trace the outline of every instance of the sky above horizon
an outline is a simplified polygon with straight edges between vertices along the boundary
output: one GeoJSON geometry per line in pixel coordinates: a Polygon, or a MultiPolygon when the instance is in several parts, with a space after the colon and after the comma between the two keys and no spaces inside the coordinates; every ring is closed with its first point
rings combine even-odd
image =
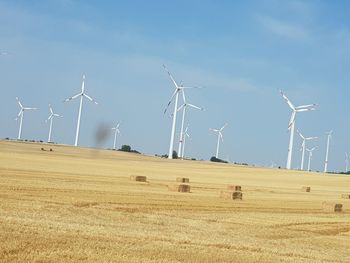
{"type": "MultiPolygon", "coordinates": [[[[100,104],[96,105],[84,100],[79,145],[88,147],[96,145],[95,136],[97,128],[103,126],[112,127],[121,122],[117,145],[128,144],[134,149],[147,154],[168,154],[171,126],[171,118],[163,111],[175,88],[161,65],[166,65],[178,82],[188,86],[203,86],[203,89],[189,90],[186,94],[189,102],[206,109],[202,112],[189,109],[186,122],[191,138],[186,144],[186,156],[207,160],[215,154],[217,137],[208,128],[219,128],[227,122],[228,126],[223,131],[224,140],[220,147],[219,157],[234,162],[268,166],[273,162],[285,168],[289,138],[288,127],[291,111],[279,93],[280,88],[295,105],[319,103],[316,111],[297,114],[296,127],[306,136],[319,136],[318,140],[309,144],[308,147],[318,146],[311,164],[313,170],[323,170],[326,147],[326,131],[334,130],[330,148],[329,171],[345,171],[345,152],[350,152],[348,114],[350,50],[350,1],[280,1],[274,0],[248,1],[100,1],[50,0],[46,1],[0,1],[0,84],[3,101],[0,106],[1,138],[17,138],[19,122],[14,120],[19,110],[15,97],[19,97],[25,107],[39,107],[37,111],[25,112],[22,139],[47,140],[49,126],[45,121],[49,115],[49,102],[55,111],[65,117],[54,120],[52,138],[57,143],[74,144],[79,101],[62,102],[80,91],[82,75],[86,74],[85,91],[100,104]]],[[[292,168],[300,168],[301,139],[295,134],[292,168]]],[[[113,138],[112,134],[100,147],[112,148],[113,138]]],[[[177,123],[177,134],[180,126],[180,116],[177,123]]]]}

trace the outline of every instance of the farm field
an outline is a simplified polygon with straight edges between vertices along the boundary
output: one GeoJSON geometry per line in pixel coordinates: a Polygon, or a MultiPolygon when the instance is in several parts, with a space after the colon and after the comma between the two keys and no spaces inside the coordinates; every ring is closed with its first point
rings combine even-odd
{"type": "Polygon", "coordinates": [[[350,199],[342,199],[341,194],[350,193],[350,177],[274,169],[265,169],[197,161],[170,160],[128,153],[72,147],[68,146],[0,141],[0,262],[201,262],[350,262],[350,199]],[[228,184],[242,185],[243,201],[219,199],[220,191],[225,189],[228,184]],[[191,193],[180,193],[168,191],[167,185],[174,183],[178,176],[190,178],[191,193]],[[343,213],[325,212],[321,206],[324,201],[343,203],[343,213]],[[147,184],[128,180],[131,175],[147,175],[147,184]],[[302,186],[311,186],[311,192],[301,192],[302,186]]]}

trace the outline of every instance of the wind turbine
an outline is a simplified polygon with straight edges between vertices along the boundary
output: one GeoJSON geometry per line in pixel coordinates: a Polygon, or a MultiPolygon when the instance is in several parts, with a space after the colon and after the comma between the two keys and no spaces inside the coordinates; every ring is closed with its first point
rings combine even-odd
{"type": "Polygon", "coordinates": [[[346,173],[350,170],[348,169],[349,163],[349,157],[350,157],[348,153],[346,152],[345,153],[346,159],[345,160],[346,166],[345,173],[346,173]]]}
{"type": "Polygon", "coordinates": [[[182,154],[182,146],[184,138],[184,124],[186,112],[187,107],[193,108],[199,110],[204,110],[203,108],[196,106],[187,102],[184,89],[183,91],[182,89],[182,93],[183,101],[184,103],[179,107],[177,111],[183,110],[182,119],[180,136],[178,152],[181,158],[185,157],[182,154]]]}
{"type": "Polygon", "coordinates": [[[63,101],[66,102],[67,102],[75,99],[79,97],[80,97],[80,103],[78,116],[76,132],[75,143],[74,145],[77,146],[78,144],[79,134],[80,126],[80,122],[82,109],[83,97],[85,97],[89,100],[97,105],[98,103],[85,93],[85,83],[84,85],[85,79],[85,75],[83,75],[82,85],[81,88],[81,92],[71,97],[70,97],[63,101]]]}
{"type": "Polygon", "coordinates": [[[211,131],[216,132],[218,133],[217,146],[216,152],[216,156],[214,157],[218,158],[219,149],[220,139],[220,137],[223,142],[223,137],[222,133],[223,129],[227,126],[227,123],[225,124],[219,129],[214,129],[210,128],[211,131]]]}
{"type": "Polygon", "coordinates": [[[329,152],[330,140],[332,136],[333,131],[331,130],[330,132],[326,133],[327,135],[327,140],[326,155],[324,170],[324,173],[327,173],[328,169],[328,164],[329,152]]]}
{"type": "Polygon", "coordinates": [[[188,133],[188,129],[189,127],[187,126],[184,132],[183,137],[183,144],[182,148],[181,157],[183,160],[185,151],[186,138],[187,136],[190,140],[190,135],[188,133]]]}
{"type": "Polygon", "coordinates": [[[168,159],[172,159],[174,145],[174,141],[176,125],[176,121],[178,106],[178,102],[179,92],[183,90],[184,89],[197,88],[195,87],[189,87],[179,86],[177,83],[174,79],[170,72],[164,64],[163,66],[165,70],[168,74],[175,86],[175,90],[172,95],[170,101],[169,101],[165,110],[164,112],[165,114],[167,110],[174,98],[175,98],[174,109],[172,117],[173,117],[171,134],[169,150],[168,159]]]}
{"type": "Polygon", "coordinates": [[[309,111],[314,110],[317,105],[317,104],[304,105],[296,107],[294,106],[284,93],[280,90],[280,92],[283,98],[292,110],[292,113],[290,121],[289,120],[288,130],[290,130],[290,138],[288,150],[288,155],[286,169],[291,169],[292,158],[293,144],[294,136],[295,122],[296,114],[299,112],[309,111]]]}
{"type": "Polygon", "coordinates": [[[308,167],[308,171],[312,171],[310,170],[311,160],[313,155],[313,151],[319,147],[316,147],[318,146],[314,147],[311,149],[305,149],[309,152],[308,167]]]}
{"type": "Polygon", "coordinates": [[[119,128],[120,124],[119,122],[116,127],[110,128],[113,130],[115,130],[114,141],[113,145],[113,149],[116,150],[116,146],[117,134],[121,133],[120,132],[119,128]]]}
{"type": "Polygon", "coordinates": [[[48,142],[51,142],[51,138],[52,126],[54,117],[64,117],[60,115],[53,112],[51,105],[50,103],[49,105],[50,114],[47,120],[46,121],[46,122],[50,120],[50,125],[49,129],[48,142]]]}
{"type": "Polygon", "coordinates": [[[19,103],[20,109],[20,110],[16,118],[15,119],[15,120],[19,120],[17,119],[20,118],[20,122],[18,136],[18,140],[22,139],[21,138],[22,128],[24,112],[26,110],[35,110],[38,108],[27,107],[23,107],[23,106],[19,99],[18,98],[17,96],[16,98],[18,105],[19,103]]]}
{"type": "Polygon", "coordinates": [[[303,170],[304,168],[304,161],[305,151],[306,145],[306,141],[311,140],[317,139],[319,137],[304,137],[299,131],[298,129],[297,132],[302,139],[303,140],[301,148],[302,153],[301,164],[301,168],[299,169],[303,170]]]}

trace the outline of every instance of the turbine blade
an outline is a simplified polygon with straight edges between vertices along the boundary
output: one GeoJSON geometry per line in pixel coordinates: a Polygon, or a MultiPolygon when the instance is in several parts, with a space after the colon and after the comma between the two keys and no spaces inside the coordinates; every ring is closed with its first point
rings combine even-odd
{"type": "Polygon", "coordinates": [[[177,89],[176,88],[170,99],[164,111],[164,115],[165,114],[171,103],[173,99],[176,95],[179,90],[177,89]]]}
{"type": "Polygon", "coordinates": [[[18,119],[22,113],[23,111],[23,109],[21,109],[18,114],[16,118],[14,119],[17,120],[18,120],[18,119]]]}
{"type": "Polygon", "coordinates": [[[295,107],[294,106],[288,98],[282,91],[281,89],[280,92],[283,98],[289,106],[291,109],[295,110],[295,107]]]}
{"type": "Polygon", "coordinates": [[[96,101],[86,94],[83,94],[83,96],[84,96],[92,102],[96,104],[97,106],[98,103],[96,101]]]}
{"type": "Polygon", "coordinates": [[[185,108],[187,104],[183,104],[176,110],[179,111],[184,108],[185,108]]]}
{"type": "Polygon", "coordinates": [[[186,104],[191,107],[199,110],[203,110],[203,108],[201,108],[192,104],[186,104]]]}
{"type": "Polygon", "coordinates": [[[291,117],[288,127],[288,129],[290,129],[295,120],[296,116],[296,111],[293,111],[291,117]]]}
{"type": "Polygon", "coordinates": [[[308,105],[304,105],[296,107],[297,111],[299,109],[310,108],[314,108],[318,106],[318,104],[310,104],[308,105]]]}
{"type": "Polygon", "coordinates": [[[228,124],[229,123],[225,123],[221,128],[219,131],[221,132],[228,124]]]}
{"type": "Polygon", "coordinates": [[[166,71],[173,82],[176,88],[178,88],[178,86],[176,82],[170,72],[164,64],[163,65],[163,66],[165,70],[166,71]]]}
{"type": "Polygon", "coordinates": [[[83,95],[83,93],[78,93],[80,94],[77,94],[64,100],[64,102],[67,102],[76,98],[83,95]]]}
{"type": "Polygon", "coordinates": [[[222,143],[224,141],[223,138],[223,136],[221,132],[219,130],[219,135],[221,139],[222,143]]]}
{"type": "Polygon", "coordinates": [[[16,97],[17,102],[22,109],[23,107],[18,97],[16,97]]]}
{"type": "Polygon", "coordinates": [[[37,110],[38,108],[29,107],[25,107],[25,108],[22,109],[24,110],[37,110]]]}
{"type": "Polygon", "coordinates": [[[184,104],[186,104],[186,99],[184,90],[182,90],[182,95],[184,104]]]}

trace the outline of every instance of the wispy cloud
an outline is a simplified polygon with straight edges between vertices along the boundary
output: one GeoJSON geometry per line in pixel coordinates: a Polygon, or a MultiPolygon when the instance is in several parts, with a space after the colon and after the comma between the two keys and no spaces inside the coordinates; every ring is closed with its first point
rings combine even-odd
{"type": "Polygon", "coordinates": [[[304,40],[308,38],[308,33],[303,27],[290,23],[270,17],[271,16],[265,16],[259,15],[258,17],[257,15],[257,20],[265,29],[271,33],[287,38],[295,40],[304,40]]]}

